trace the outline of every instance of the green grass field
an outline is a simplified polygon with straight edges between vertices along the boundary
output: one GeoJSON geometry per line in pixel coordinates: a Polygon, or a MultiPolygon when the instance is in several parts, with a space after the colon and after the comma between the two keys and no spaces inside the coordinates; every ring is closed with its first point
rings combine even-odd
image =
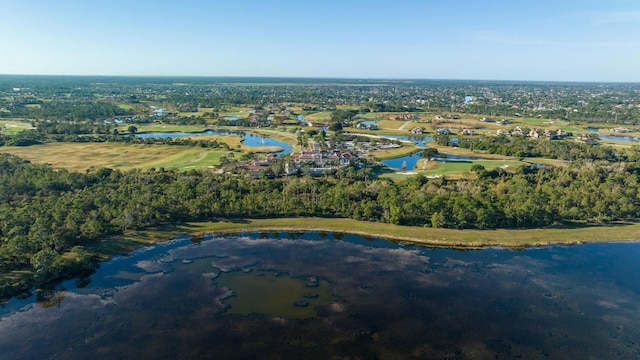
{"type": "Polygon", "coordinates": [[[204,168],[219,165],[221,155],[239,157],[241,154],[219,149],[206,149],[198,147],[173,146],[165,145],[144,145],[117,143],[51,143],[53,144],[37,145],[25,147],[0,147],[0,152],[11,153],[36,163],[50,164],[55,168],[63,168],[73,171],[84,171],[92,167],[100,167],[117,168],[123,170],[138,168],[162,167],[173,169],[204,168]]]}
{"type": "Polygon", "coordinates": [[[313,123],[314,122],[325,122],[330,120],[331,118],[331,112],[327,111],[322,111],[324,112],[320,112],[310,113],[303,116],[305,120],[313,123]]]}
{"type": "Polygon", "coordinates": [[[373,155],[380,159],[391,159],[404,156],[409,155],[417,151],[417,147],[413,146],[402,146],[399,148],[390,149],[382,150],[377,150],[372,152],[373,155]]]}
{"type": "Polygon", "coordinates": [[[0,120],[0,129],[1,129],[0,133],[3,133],[7,135],[14,135],[25,130],[34,129],[29,122],[20,121],[4,120],[0,120]]]}
{"type": "MultiPolygon", "coordinates": [[[[516,160],[475,160],[473,161],[462,161],[439,163],[436,166],[419,173],[426,175],[458,175],[464,172],[470,171],[473,165],[482,165],[488,170],[493,170],[501,166],[506,166],[508,171],[509,168],[515,168],[524,164],[523,162],[516,160]]],[[[421,168],[422,164],[419,162],[417,169],[421,168]]]]}
{"type": "Polygon", "coordinates": [[[410,135],[410,130],[416,127],[421,127],[426,130],[427,130],[429,124],[421,123],[413,121],[409,121],[397,120],[381,120],[376,124],[380,130],[393,130],[404,131],[408,135],[410,135]],[[401,130],[400,128],[404,126],[401,130]]]}

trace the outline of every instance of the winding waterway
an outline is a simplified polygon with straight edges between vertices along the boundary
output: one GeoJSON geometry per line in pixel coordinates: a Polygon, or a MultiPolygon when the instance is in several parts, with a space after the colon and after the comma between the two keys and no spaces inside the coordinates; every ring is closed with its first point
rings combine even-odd
{"type": "Polygon", "coordinates": [[[501,359],[524,358],[628,359],[640,357],[640,285],[637,260],[640,255],[640,243],[610,243],[507,250],[495,248],[462,251],[403,245],[376,238],[327,233],[270,232],[208,237],[199,240],[183,237],[104,262],[85,287],[77,288],[77,282],[67,281],[56,290],[26,299],[13,299],[0,310],[0,357],[4,359],[138,359],[142,358],[165,359],[244,359],[289,358],[302,359],[355,358],[412,358],[501,359]]]}

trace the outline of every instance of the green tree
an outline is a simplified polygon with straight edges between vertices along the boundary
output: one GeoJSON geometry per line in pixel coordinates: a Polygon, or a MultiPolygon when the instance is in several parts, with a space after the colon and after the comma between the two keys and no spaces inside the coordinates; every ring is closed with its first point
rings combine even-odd
{"type": "Polygon", "coordinates": [[[430,160],[437,156],[439,153],[438,149],[436,148],[427,148],[421,151],[421,157],[430,160]]]}
{"type": "Polygon", "coordinates": [[[55,251],[51,249],[43,249],[31,257],[30,263],[33,267],[35,271],[35,279],[38,281],[45,281],[52,278],[56,277],[61,264],[61,256],[55,251]]]}

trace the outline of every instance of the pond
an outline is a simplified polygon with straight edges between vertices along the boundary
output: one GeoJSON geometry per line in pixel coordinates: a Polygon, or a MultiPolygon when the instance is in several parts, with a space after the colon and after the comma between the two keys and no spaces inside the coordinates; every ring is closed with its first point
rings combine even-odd
{"type": "Polygon", "coordinates": [[[410,170],[414,169],[418,161],[422,158],[419,152],[413,154],[401,157],[390,159],[382,160],[383,164],[394,169],[401,169],[410,170]]]}
{"type": "Polygon", "coordinates": [[[384,135],[380,137],[382,137],[392,139],[396,139],[401,140],[410,141],[416,144],[417,146],[422,147],[428,147],[427,142],[433,142],[434,138],[433,137],[425,136],[412,136],[390,135],[384,135]]]}
{"type": "MultiPolygon", "coordinates": [[[[390,159],[382,160],[382,163],[385,165],[395,169],[402,169],[404,164],[406,165],[405,169],[410,170],[414,169],[418,161],[422,158],[420,152],[418,152],[413,154],[401,157],[390,159]]],[[[449,162],[462,161],[485,160],[484,158],[479,157],[459,155],[449,154],[440,154],[434,159],[440,163],[449,162]]]]}
{"type": "Polygon", "coordinates": [[[74,281],[65,282],[56,290],[26,299],[14,299],[0,309],[0,357],[7,359],[61,358],[67,359],[286,358],[324,359],[333,358],[416,358],[503,359],[566,358],[631,359],[640,356],[640,283],[637,260],[640,255],[640,243],[608,243],[509,250],[494,248],[462,251],[403,245],[376,238],[321,232],[272,232],[205,237],[199,240],[183,237],[142,249],[102,264],[87,286],[79,289],[74,281]]]}
{"type": "Polygon", "coordinates": [[[359,122],[360,125],[365,126],[371,126],[375,125],[380,121],[378,120],[369,120],[367,121],[363,121],[359,122]]]}
{"type": "Polygon", "coordinates": [[[638,137],[620,136],[611,135],[603,136],[602,135],[598,137],[602,140],[613,141],[632,142],[636,142],[640,141],[638,137]]]}
{"type": "Polygon", "coordinates": [[[253,147],[274,146],[278,146],[284,150],[274,153],[280,156],[281,155],[289,154],[293,152],[293,146],[285,142],[270,138],[257,135],[251,133],[211,130],[207,130],[202,132],[189,133],[181,132],[174,132],[140,133],[134,135],[140,138],[175,138],[188,137],[212,135],[223,135],[242,136],[243,140],[242,141],[244,145],[253,147]]]}

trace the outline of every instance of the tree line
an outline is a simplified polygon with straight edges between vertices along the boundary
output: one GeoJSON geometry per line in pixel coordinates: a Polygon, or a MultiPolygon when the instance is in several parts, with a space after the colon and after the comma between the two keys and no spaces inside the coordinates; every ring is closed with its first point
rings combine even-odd
{"type": "MultiPolygon", "coordinates": [[[[496,136],[461,137],[458,143],[459,147],[477,151],[481,151],[493,154],[518,157],[539,157],[569,161],[573,161],[581,159],[614,161],[621,161],[628,155],[624,153],[616,153],[611,147],[605,146],[596,146],[568,140],[559,140],[533,139],[522,136],[516,136],[510,137],[503,135],[496,136]]],[[[436,136],[437,143],[449,142],[448,136],[444,135],[436,136]]]]}

